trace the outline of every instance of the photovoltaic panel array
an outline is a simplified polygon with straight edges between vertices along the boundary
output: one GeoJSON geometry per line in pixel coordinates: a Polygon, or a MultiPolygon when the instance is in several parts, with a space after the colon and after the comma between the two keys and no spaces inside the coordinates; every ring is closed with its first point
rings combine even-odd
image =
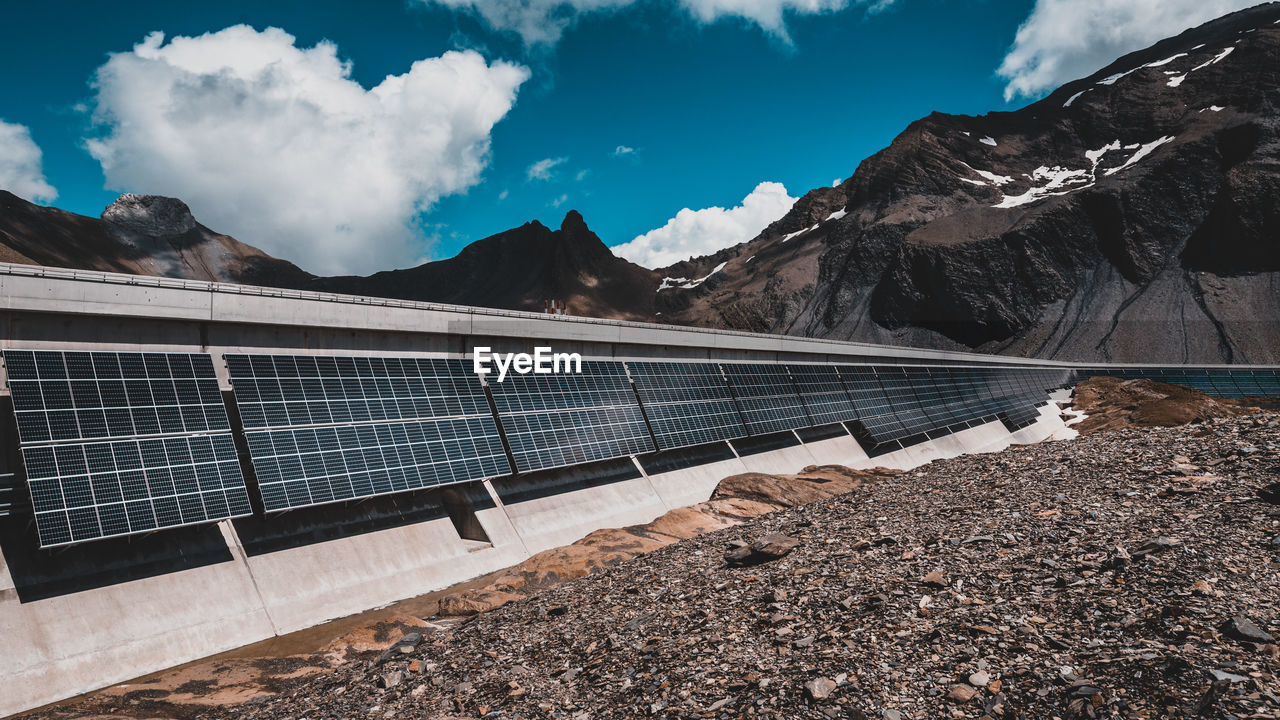
{"type": "Polygon", "coordinates": [[[623,363],[611,361],[582,361],[582,373],[532,374],[508,374],[502,383],[490,374],[488,382],[504,432],[519,470],[525,472],[651,452],[655,449],[623,363]]]}
{"type": "Polygon", "coordinates": [[[251,509],[210,356],[204,354],[5,351],[4,355],[40,545],[48,547],[245,516],[251,509]]]}
{"type": "Polygon", "coordinates": [[[711,363],[673,362],[628,362],[627,364],[660,449],[670,449],[745,437],[747,432],[718,365],[711,363]]]}
{"type": "Polygon", "coordinates": [[[461,359],[282,355],[226,355],[227,360],[265,510],[277,511],[482,479],[512,472],[480,381],[468,365],[461,359]]]}
{"type": "Polygon", "coordinates": [[[726,363],[722,366],[749,432],[754,435],[790,430],[815,425],[810,419],[784,364],[748,364],[726,363]]]}
{"type": "Polygon", "coordinates": [[[809,416],[815,425],[820,425],[854,420],[858,416],[854,405],[836,367],[831,365],[787,365],[809,416]]]}
{"type": "Polygon", "coordinates": [[[1191,388],[1209,395],[1226,398],[1280,398],[1280,369],[1275,368],[1160,367],[1155,366],[1133,367],[1101,367],[1080,367],[1075,374],[1080,382],[1091,377],[1114,377],[1126,380],[1147,379],[1191,388]]]}
{"type": "Polygon", "coordinates": [[[1069,378],[1066,371],[1015,368],[910,366],[842,366],[838,370],[859,414],[853,427],[860,438],[874,448],[898,441],[907,441],[985,418],[992,419],[1008,411],[1021,416],[1045,400],[1047,389],[1064,385],[1069,378]]]}

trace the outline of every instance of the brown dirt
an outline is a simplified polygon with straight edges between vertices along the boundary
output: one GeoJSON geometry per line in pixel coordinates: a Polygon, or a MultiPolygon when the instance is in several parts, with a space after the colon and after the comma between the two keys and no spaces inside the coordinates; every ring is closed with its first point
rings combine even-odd
{"type": "Polygon", "coordinates": [[[1087,418],[1073,427],[1083,434],[1106,430],[1140,427],[1166,427],[1205,422],[1210,419],[1236,417],[1252,414],[1257,410],[1240,401],[1215,398],[1192,389],[1145,379],[1129,380],[1107,377],[1094,377],[1078,384],[1073,394],[1073,406],[1086,414],[1087,418]]]}

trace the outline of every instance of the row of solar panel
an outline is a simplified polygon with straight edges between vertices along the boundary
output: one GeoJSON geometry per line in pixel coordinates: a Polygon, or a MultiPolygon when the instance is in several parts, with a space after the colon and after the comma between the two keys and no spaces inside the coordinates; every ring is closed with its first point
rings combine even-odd
{"type": "MultiPolygon", "coordinates": [[[[274,511],[511,474],[514,468],[524,472],[827,424],[854,422],[862,440],[876,446],[1033,404],[1067,377],[1063,370],[587,361],[580,374],[516,375],[489,386],[497,421],[480,380],[463,360],[227,354],[226,361],[265,510],[274,511]]],[[[50,546],[245,515],[251,511],[211,358],[200,354],[5,351],[5,357],[41,545],[50,546]]]]}
{"type": "Polygon", "coordinates": [[[1079,379],[1100,376],[1115,377],[1123,379],[1149,379],[1191,388],[1214,396],[1228,398],[1280,398],[1280,369],[1272,368],[1179,368],[1150,366],[1152,367],[1089,367],[1077,369],[1076,374],[1079,379]]]}

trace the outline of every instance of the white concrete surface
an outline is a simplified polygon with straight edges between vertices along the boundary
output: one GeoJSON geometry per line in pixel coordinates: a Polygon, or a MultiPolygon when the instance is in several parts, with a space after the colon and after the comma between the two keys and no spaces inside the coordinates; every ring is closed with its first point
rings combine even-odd
{"type": "Polygon", "coordinates": [[[851,467],[868,459],[868,455],[852,436],[845,435],[840,437],[806,443],[807,449],[817,465],[842,465],[851,467]]]}
{"type": "Polygon", "coordinates": [[[708,500],[721,480],[729,476],[749,472],[748,467],[738,458],[731,459],[667,472],[649,474],[649,480],[655,491],[669,508],[688,507],[708,500]]]}

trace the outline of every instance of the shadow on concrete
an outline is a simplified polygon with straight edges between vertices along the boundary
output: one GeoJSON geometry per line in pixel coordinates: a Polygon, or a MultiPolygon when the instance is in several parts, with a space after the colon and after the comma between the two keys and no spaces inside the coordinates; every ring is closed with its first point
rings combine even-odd
{"type": "Polygon", "coordinates": [[[804,443],[809,443],[840,437],[849,437],[850,433],[845,428],[842,424],[838,423],[825,425],[808,428],[800,428],[796,432],[804,443]]]}
{"type": "Polygon", "coordinates": [[[145,535],[100,540],[51,550],[40,550],[33,520],[28,517],[11,516],[0,523],[0,546],[21,603],[32,602],[156,576],[232,561],[233,557],[222,534],[215,524],[169,529],[145,535]]]}
{"type": "Polygon", "coordinates": [[[708,444],[674,449],[643,455],[637,457],[646,474],[653,475],[680,470],[702,465],[734,459],[737,457],[729,445],[724,441],[708,444]]]}
{"type": "Polygon", "coordinates": [[[732,444],[740,456],[747,456],[800,445],[800,441],[793,432],[789,431],[780,432],[733,440],[732,444]]]}
{"type": "Polygon", "coordinates": [[[556,495],[635,479],[643,476],[629,457],[596,462],[585,465],[541,471],[494,479],[491,483],[503,505],[511,505],[556,495]]]}
{"type": "MultiPolygon", "coordinates": [[[[442,496],[443,488],[427,489],[294,510],[262,517],[256,516],[232,521],[246,554],[254,556],[450,517],[442,496]]],[[[475,510],[491,509],[495,504],[479,482],[450,486],[451,491],[464,496],[475,510]]]]}

